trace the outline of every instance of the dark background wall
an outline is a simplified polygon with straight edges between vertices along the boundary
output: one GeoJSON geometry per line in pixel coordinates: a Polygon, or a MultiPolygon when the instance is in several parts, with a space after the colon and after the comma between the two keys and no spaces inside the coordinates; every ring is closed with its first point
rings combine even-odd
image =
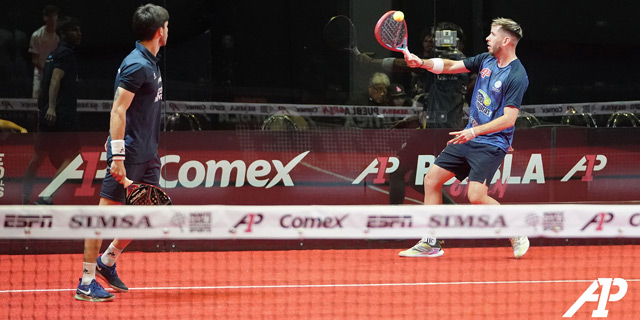
{"type": "MultiPolygon", "coordinates": [[[[524,38],[518,48],[518,55],[527,69],[531,82],[524,104],[605,101],[639,100],[640,82],[637,76],[640,38],[634,19],[640,11],[640,3],[636,1],[588,1],[416,0],[371,1],[365,0],[271,0],[267,1],[247,0],[223,1],[197,0],[189,1],[167,0],[153,2],[167,7],[171,15],[169,44],[162,52],[166,99],[179,100],[252,101],[292,103],[340,103],[353,92],[362,88],[373,70],[359,65],[348,54],[328,48],[322,37],[323,27],[330,17],[340,14],[352,17],[358,31],[358,40],[361,51],[373,52],[378,57],[398,56],[376,44],[372,29],[382,13],[392,9],[404,10],[408,26],[411,49],[419,46],[419,34],[436,21],[452,21],[464,28],[468,40],[466,55],[472,55],[485,51],[484,41],[492,18],[500,16],[513,18],[523,26],[524,38]],[[234,66],[233,81],[229,84],[221,67],[226,64],[234,66]],[[235,43],[232,49],[224,50],[221,41],[224,35],[230,35],[235,43]]],[[[77,16],[83,23],[83,44],[77,49],[80,66],[80,91],[83,99],[109,99],[112,95],[115,72],[121,60],[134,47],[130,22],[134,9],[145,2],[128,0],[86,1],[59,0],[55,1],[3,1],[0,5],[0,97],[29,97],[31,72],[27,48],[30,34],[41,25],[41,10],[45,4],[53,3],[61,7],[61,15],[77,16]]]]}

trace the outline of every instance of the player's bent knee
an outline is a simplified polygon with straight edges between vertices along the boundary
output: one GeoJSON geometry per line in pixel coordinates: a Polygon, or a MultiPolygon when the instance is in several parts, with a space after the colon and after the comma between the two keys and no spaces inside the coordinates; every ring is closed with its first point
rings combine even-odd
{"type": "Polygon", "coordinates": [[[442,184],[440,184],[437,180],[430,178],[427,174],[424,178],[423,183],[425,191],[430,190],[436,190],[440,188],[441,188],[442,184]]]}
{"type": "Polygon", "coordinates": [[[468,199],[471,204],[483,204],[486,202],[484,198],[488,196],[486,192],[482,192],[481,190],[471,190],[470,188],[467,195],[468,199]]]}

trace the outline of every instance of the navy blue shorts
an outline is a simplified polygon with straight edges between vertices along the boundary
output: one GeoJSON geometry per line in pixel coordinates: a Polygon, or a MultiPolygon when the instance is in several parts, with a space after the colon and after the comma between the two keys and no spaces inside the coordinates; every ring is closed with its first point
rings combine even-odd
{"type": "MultiPolygon", "coordinates": [[[[160,172],[161,164],[159,158],[156,158],[143,163],[131,164],[125,163],[127,178],[135,182],[139,182],[159,186],[160,172]]],[[[106,174],[100,192],[100,196],[105,198],[123,203],[126,201],[126,191],[123,185],[117,182],[110,173],[110,169],[111,161],[108,161],[106,174]]]]}
{"type": "Polygon", "coordinates": [[[507,152],[496,146],[474,142],[473,140],[462,144],[448,144],[435,161],[435,164],[442,168],[455,174],[456,178],[462,182],[468,176],[470,181],[476,181],[488,185],[490,184],[495,173],[502,163],[507,152]]]}

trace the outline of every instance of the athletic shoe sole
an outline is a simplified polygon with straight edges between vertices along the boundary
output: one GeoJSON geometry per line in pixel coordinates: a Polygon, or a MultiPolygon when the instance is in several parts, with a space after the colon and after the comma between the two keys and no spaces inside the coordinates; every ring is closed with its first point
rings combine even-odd
{"type": "Polygon", "coordinates": [[[439,253],[431,254],[415,254],[409,253],[403,254],[404,251],[399,253],[399,256],[403,257],[407,257],[426,258],[433,258],[442,256],[444,253],[444,249],[443,251],[442,249],[437,252],[439,253]]]}
{"type": "Polygon", "coordinates": [[[103,275],[98,272],[95,273],[96,277],[102,280],[109,285],[109,287],[117,291],[118,292],[123,293],[128,292],[128,289],[123,289],[115,286],[110,283],[109,282],[103,275]]]}
{"type": "Polygon", "coordinates": [[[115,298],[114,296],[106,298],[96,298],[84,295],[78,294],[77,293],[74,297],[76,300],[94,302],[104,302],[113,300],[115,298]]]}

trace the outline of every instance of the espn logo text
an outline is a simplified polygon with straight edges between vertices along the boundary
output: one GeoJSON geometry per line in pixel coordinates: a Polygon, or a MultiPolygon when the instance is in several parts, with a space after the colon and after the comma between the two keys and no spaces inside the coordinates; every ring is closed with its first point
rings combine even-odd
{"type": "Polygon", "coordinates": [[[3,224],[5,228],[24,228],[29,227],[50,228],[52,227],[53,217],[52,215],[5,215],[4,224],[3,224]]]}
{"type": "Polygon", "coordinates": [[[593,282],[587,289],[574,303],[566,312],[563,316],[565,318],[572,318],[578,310],[587,302],[598,302],[597,307],[592,313],[592,317],[604,318],[608,317],[607,302],[611,302],[620,301],[626,294],[628,289],[628,285],[627,281],[621,278],[599,278],[593,282]],[[612,286],[618,287],[617,292],[612,294],[611,291],[612,286]],[[595,293],[601,285],[602,288],[599,294],[595,293]]]}
{"type": "Polygon", "coordinates": [[[412,228],[413,224],[412,216],[381,215],[375,215],[367,217],[367,228],[412,228]]]}

